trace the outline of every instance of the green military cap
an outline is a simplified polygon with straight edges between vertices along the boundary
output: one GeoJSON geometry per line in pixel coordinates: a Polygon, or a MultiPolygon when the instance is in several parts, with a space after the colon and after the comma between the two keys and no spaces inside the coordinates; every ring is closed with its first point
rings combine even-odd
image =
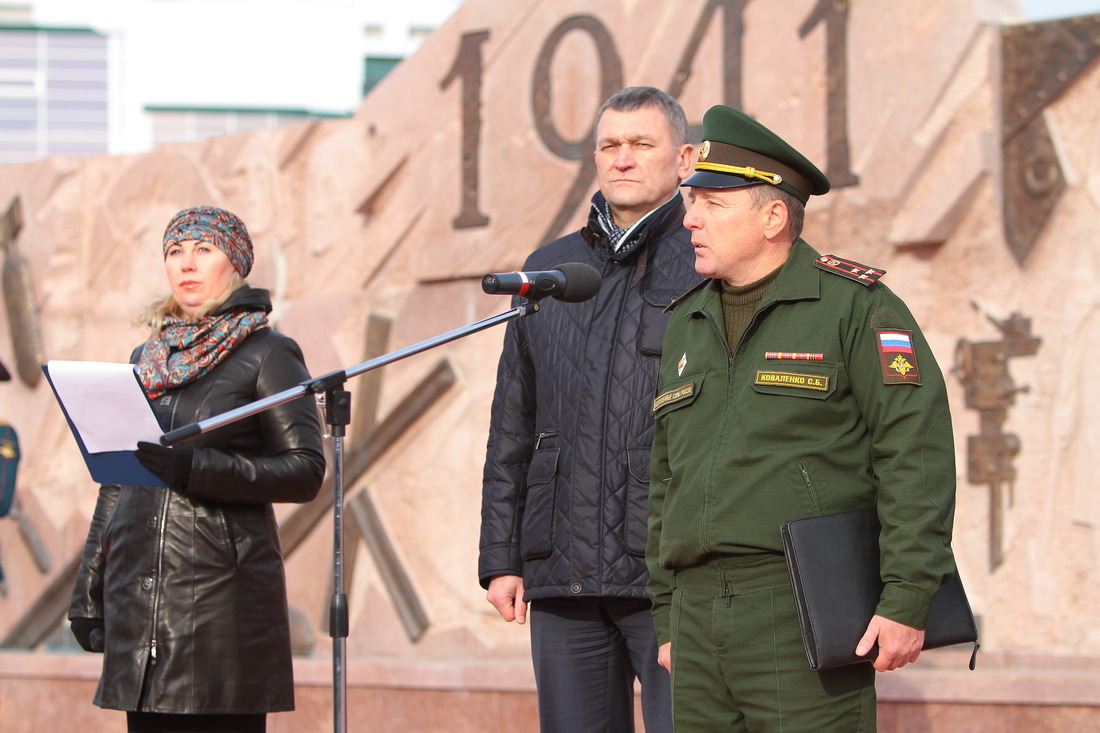
{"type": "Polygon", "coordinates": [[[703,120],[703,137],[694,171],[681,185],[717,189],[732,188],[767,183],[786,190],[804,203],[812,196],[827,193],[831,186],[826,176],[811,162],[777,135],[741,111],[724,105],[716,105],[707,110],[703,120]]]}

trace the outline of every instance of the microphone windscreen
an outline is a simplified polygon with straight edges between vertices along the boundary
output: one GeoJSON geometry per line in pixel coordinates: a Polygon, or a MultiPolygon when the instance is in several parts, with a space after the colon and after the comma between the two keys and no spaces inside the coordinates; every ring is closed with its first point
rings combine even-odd
{"type": "Polygon", "coordinates": [[[566,282],[564,292],[555,298],[561,301],[574,303],[584,301],[594,296],[600,289],[602,282],[599,272],[594,268],[584,263],[565,263],[554,267],[565,275],[566,282]]]}

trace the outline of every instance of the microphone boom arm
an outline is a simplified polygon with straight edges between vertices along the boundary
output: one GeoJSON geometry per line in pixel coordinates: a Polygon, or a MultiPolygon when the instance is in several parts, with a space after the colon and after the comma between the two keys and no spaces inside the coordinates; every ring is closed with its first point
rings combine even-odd
{"type": "Polygon", "coordinates": [[[539,309],[538,301],[528,300],[507,311],[481,320],[383,355],[343,370],[337,370],[308,380],[294,387],[220,414],[168,432],[161,436],[160,443],[165,446],[174,446],[210,431],[308,394],[320,394],[339,387],[349,378],[409,357],[510,320],[531,315],[539,309]]]}

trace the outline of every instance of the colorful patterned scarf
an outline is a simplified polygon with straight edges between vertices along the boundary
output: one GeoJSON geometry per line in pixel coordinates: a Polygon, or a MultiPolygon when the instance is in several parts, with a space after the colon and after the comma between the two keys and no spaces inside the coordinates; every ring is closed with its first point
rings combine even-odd
{"type": "Polygon", "coordinates": [[[238,344],[254,331],[268,327],[267,313],[262,310],[238,310],[207,316],[194,321],[183,320],[175,317],[168,317],[158,336],[150,338],[145,344],[137,365],[140,380],[151,399],[155,399],[167,391],[189,383],[207,374],[226,358],[238,344]]]}

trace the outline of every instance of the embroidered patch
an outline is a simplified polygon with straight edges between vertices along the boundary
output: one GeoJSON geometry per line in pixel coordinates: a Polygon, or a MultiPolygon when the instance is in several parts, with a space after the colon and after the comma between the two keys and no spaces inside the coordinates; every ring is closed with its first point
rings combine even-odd
{"type": "Polygon", "coordinates": [[[696,385],[693,381],[687,384],[668,391],[657,397],[654,401],[652,409],[654,413],[663,407],[676,402],[692,397],[695,393],[696,385]]]}
{"type": "Polygon", "coordinates": [[[921,384],[921,380],[917,360],[912,341],[911,332],[898,330],[878,330],[875,337],[882,367],[883,384],[921,384]]]}
{"type": "Polygon", "coordinates": [[[782,371],[758,370],[754,381],[756,385],[784,386],[819,391],[829,391],[829,377],[824,375],[799,373],[782,371]]]}
{"type": "Polygon", "coordinates": [[[813,264],[820,269],[836,274],[859,283],[865,286],[869,286],[878,280],[887,271],[866,266],[854,261],[842,259],[831,255],[824,255],[814,260],[813,264]]]}
{"type": "Polygon", "coordinates": [[[677,365],[677,375],[681,376],[687,364],[687,357],[685,352],[682,356],[677,365]]]}

